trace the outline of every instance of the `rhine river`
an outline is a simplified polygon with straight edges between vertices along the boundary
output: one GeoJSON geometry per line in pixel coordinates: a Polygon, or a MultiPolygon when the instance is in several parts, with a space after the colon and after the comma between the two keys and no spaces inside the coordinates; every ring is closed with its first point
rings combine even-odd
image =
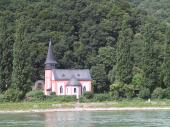
{"type": "Polygon", "coordinates": [[[170,111],[100,111],[96,112],[96,111],[84,111],[80,112],[59,112],[39,113],[19,113],[13,114],[15,113],[7,114],[0,114],[0,127],[170,127],[170,111]]]}

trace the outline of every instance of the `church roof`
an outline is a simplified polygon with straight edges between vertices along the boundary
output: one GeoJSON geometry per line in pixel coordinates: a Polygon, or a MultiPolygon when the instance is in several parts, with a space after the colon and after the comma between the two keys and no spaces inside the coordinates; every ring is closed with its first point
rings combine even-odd
{"type": "Polygon", "coordinates": [[[80,85],[80,84],[76,77],[73,75],[67,84],[69,86],[76,86],[80,85]]]}
{"type": "Polygon", "coordinates": [[[89,69],[54,69],[52,70],[54,74],[54,79],[57,80],[70,80],[74,75],[74,79],[75,78],[80,81],[80,80],[87,81],[85,80],[89,81],[87,80],[92,80],[91,77],[89,69]]]}
{"type": "Polygon", "coordinates": [[[57,62],[55,60],[53,53],[51,42],[51,41],[50,39],[49,45],[47,57],[45,63],[46,64],[56,64],[57,62]]]}

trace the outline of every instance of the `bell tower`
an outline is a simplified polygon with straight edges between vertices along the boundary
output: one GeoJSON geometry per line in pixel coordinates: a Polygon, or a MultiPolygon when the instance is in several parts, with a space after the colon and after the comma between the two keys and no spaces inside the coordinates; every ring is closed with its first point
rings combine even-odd
{"type": "Polygon", "coordinates": [[[52,89],[52,70],[56,68],[57,61],[56,63],[53,52],[51,39],[50,38],[49,44],[48,51],[45,63],[45,84],[44,91],[45,95],[49,95],[51,93],[52,89]]]}

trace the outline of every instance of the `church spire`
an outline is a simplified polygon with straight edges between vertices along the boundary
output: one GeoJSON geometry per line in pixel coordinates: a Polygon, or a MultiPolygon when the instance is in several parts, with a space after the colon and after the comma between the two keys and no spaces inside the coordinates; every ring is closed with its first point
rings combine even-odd
{"type": "Polygon", "coordinates": [[[45,69],[54,69],[56,64],[58,63],[56,62],[53,54],[52,45],[51,39],[50,38],[49,45],[48,52],[45,63],[45,69]]]}

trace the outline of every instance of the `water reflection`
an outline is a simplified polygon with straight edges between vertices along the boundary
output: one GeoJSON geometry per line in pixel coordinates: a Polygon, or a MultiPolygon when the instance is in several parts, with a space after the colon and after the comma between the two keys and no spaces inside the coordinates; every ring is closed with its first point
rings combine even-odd
{"type": "Polygon", "coordinates": [[[31,113],[11,114],[0,114],[0,127],[166,127],[170,126],[170,111],[123,111],[125,112],[117,111],[119,112],[113,111],[93,112],[88,111],[90,112],[59,112],[39,113],[31,113]]]}
{"type": "Polygon", "coordinates": [[[45,127],[81,127],[79,126],[84,127],[95,127],[91,121],[92,120],[91,115],[91,113],[89,112],[57,112],[53,113],[46,113],[44,114],[45,118],[45,127]]]}

